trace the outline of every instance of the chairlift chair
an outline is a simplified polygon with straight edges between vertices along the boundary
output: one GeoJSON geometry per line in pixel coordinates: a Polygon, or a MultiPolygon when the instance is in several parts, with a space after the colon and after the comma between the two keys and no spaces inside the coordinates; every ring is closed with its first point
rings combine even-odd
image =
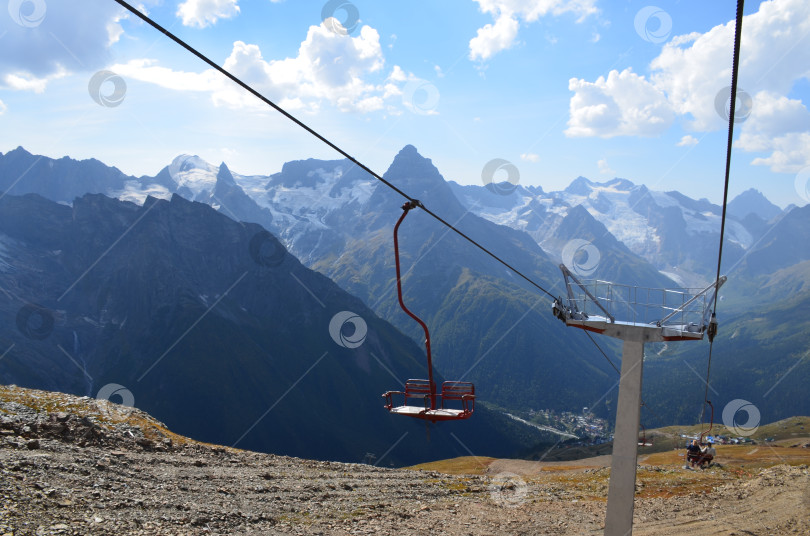
{"type": "Polygon", "coordinates": [[[404,303],[402,294],[398,236],[398,230],[405,217],[411,209],[422,206],[418,200],[406,202],[402,207],[403,211],[393,230],[398,299],[401,308],[422,327],[425,334],[425,342],[427,361],[428,379],[410,379],[406,381],[404,391],[388,391],[382,395],[385,400],[385,407],[391,414],[402,415],[433,422],[444,421],[461,420],[469,418],[474,413],[475,391],[473,383],[461,381],[443,381],[441,388],[441,393],[437,393],[433,375],[430,336],[427,325],[417,316],[408,309],[404,303]],[[402,405],[396,405],[394,399],[401,397],[402,405]],[[418,403],[409,403],[415,400],[421,401],[418,403]]]}
{"type": "Polygon", "coordinates": [[[642,423],[641,425],[642,433],[640,439],[639,437],[638,446],[643,446],[648,447],[653,445],[652,439],[648,440],[646,434],[646,429],[642,423]]]}

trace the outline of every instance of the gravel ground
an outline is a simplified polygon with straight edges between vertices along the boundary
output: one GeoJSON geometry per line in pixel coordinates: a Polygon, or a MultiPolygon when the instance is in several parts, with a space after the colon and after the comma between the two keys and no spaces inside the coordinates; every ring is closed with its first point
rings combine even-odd
{"type": "MultiPolygon", "coordinates": [[[[256,453],[203,444],[173,435],[158,422],[135,409],[122,414],[95,400],[7,387],[0,392],[0,535],[59,534],[87,535],[308,534],[392,534],[468,535],[601,534],[609,473],[604,460],[585,462],[576,467],[497,460],[484,475],[447,475],[431,471],[382,469],[367,465],[314,461],[256,453]]],[[[698,478],[677,467],[642,467],[639,472],[640,493],[636,503],[635,534],[673,535],[698,533],[711,535],[810,534],[810,478],[807,466],[778,465],[742,476],[728,472],[715,473],[708,483],[674,496],[643,491],[677,478],[698,478]]]]}

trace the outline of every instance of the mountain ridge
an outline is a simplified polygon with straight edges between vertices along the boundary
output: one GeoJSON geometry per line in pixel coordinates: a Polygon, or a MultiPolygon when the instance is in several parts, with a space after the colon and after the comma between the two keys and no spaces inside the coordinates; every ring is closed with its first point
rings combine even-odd
{"type": "Polygon", "coordinates": [[[379,396],[388,389],[401,389],[406,378],[424,371],[424,356],[417,345],[323,275],[301,265],[274,236],[257,225],[235,222],[208,205],[175,195],[169,201],[148,197],[142,206],[90,193],[69,207],[30,194],[0,198],[0,242],[4,247],[0,286],[11,299],[0,302],[0,317],[7,326],[17,326],[0,334],[0,345],[9,350],[0,362],[0,376],[7,382],[93,396],[103,385],[122,385],[132,392],[138,406],[154,414],[178,432],[206,441],[315,458],[357,461],[370,451],[380,456],[397,442],[399,448],[387,455],[397,465],[427,459],[441,452],[456,455],[461,447],[449,434],[454,433],[467,447],[484,453],[492,449],[507,454],[539,436],[480,406],[473,421],[433,430],[434,442],[423,441],[420,424],[388,415],[379,396]],[[340,311],[352,311],[365,330],[360,345],[350,345],[329,326],[340,311]],[[313,440],[326,435],[332,438],[326,443],[313,440]]]}
{"type": "MultiPolygon", "coordinates": [[[[564,259],[581,277],[590,270],[587,253],[597,249],[597,267],[589,276],[647,286],[701,287],[716,269],[719,207],[675,193],[654,191],[621,178],[599,183],[582,177],[580,194],[543,192],[542,188],[518,186],[503,196],[481,186],[461,186],[444,180],[431,161],[406,148],[391,177],[409,193],[411,184],[426,205],[516,265],[555,294],[564,292],[557,266],[564,259]],[[610,230],[618,224],[626,224],[623,232],[636,239],[644,251],[634,250],[610,230]],[[417,159],[419,173],[408,173],[407,158],[417,159]],[[647,258],[663,250],[667,258],[653,263],[647,258]],[[611,214],[627,216],[628,219],[604,223],[611,214]],[[449,186],[453,198],[441,201],[449,186]]],[[[437,363],[444,374],[466,375],[472,363],[480,386],[496,386],[497,400],[503,406],[570,408],[613,384],[611,370],[589,342],[547,318],[549,314],[541,296],[504,267],[487,258],[418,210],[403,225],[403,264],[406,301],[423,315],[435,334],[437,363]],[[582,378],[568,377],[560,365],[579,366],[586,374],[582,378]],[[555,385],[554,377],[570,379],[571,385],[555,385]]],[[[347,160],[315,160],[314,158],[285,164],[282,171],[267,178],[231,173],[239,190],[233,192],[259,213],[241,218],[248,211],[229,198],[205,195],[203,200],[224,214],[246,221],[267,217],[262,224],[278,235],[284,246],[305,264],[328,275],[419,344],[423,335],[397,307],[393,291],[391,229],[403,200],[347,160]]],[[[802,311],[806,287],[794,283],[801,258],[791,249],[800,238],[772,241],[773,226],[786,217],[784,212],[770,223],[750,212],[743,221],[730,220],[729,228],[737,241],[724,247],[724,268],[733,272],[722,293],[718,314],[729,334],[751,332],[752,338],[738,334],[732,341],[759,344],[758,324],[749,322],[739,308],[755,306],[774,315],[786,315],[785,305],[778,303],[788,288],[800,293],[789,302],[802,311]],[[763,260],[781,272],[780,278],[739,271],[763,260]]],[[[655,412],[685,418],[688,404],[666,385],[676,374],[685,387],[699,378],[687,370],[683,376],[681,357],[699,353],[693,345],[677,351],[678,345],[655,348],[645,385],[663,389],[666,394],[655,412]]],[[[750,378],[761,373],[755,352],[745,353],[744,367],[726,387],[741,396],[762,396],[750,378]]],[[[789,357],[802,343],[801,335],[782,338],[785,344],[769,347],[789,357]]],[[[208,163],[179,158],[185,169],[176,173],[201,173],[208,163]]],[[[128,183],[140,193],[157,188],[158,180],[128,183]]],[[[771,396],[773,411],[769,418],[778,418],[789,406],[771,396]]],[[[769,374],[793,365],[789,359],[776,359],[769,374]]],[[[791,226],[803,226],[804,211],[786,220],[791,226]]],[[[613,395],[607,397],[601,415],[611,416],[613,395]]],[[[603,343],[610,355],[620,353],[613,340],[603,343]]],[[[214,184],[222,165],[202,178],[214,184]]],[[[698,362],[692,365],[697,371],[705,366],[698,362]]]]}

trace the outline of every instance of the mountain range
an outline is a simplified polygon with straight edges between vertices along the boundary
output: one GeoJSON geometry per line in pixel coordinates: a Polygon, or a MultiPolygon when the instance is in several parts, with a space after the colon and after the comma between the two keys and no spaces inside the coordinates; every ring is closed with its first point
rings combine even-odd
{"type": "MultiPolygon", "coordinates": [[[[183,154],[153,177],[132,177],[93,160],[52,159],[29,154],[21,148],[0,156],[0,187],[12,197],[31,192],[75,209],[88,192],[130,201],[129,208],[181,204],[181,198],[210,205],[226,218],[260,225],[281,242],[272,251],[284,250],[349,293],[368,313],[387,321],[410,338],[412,362],[395,375],[403,379],[420,364],[421,330],[397,307],[391,233],[403,200],[347,160],[310,160],[287,162],[280,172],[265,176],[245,176],[183,154]]],[[[650,287],[700,286],[713,279],[717,260],[720,208],[704,199],[694,200],[678,192],[655,192],[622,178],[598,184],[580,176],[564,191],[547,193],[537,186],[462,186],[445,180],[433,164],[408,145],[396,157],[384,177],[557,295],[564,292],[558,264],[563,261],[579,275],[650,287]]],[[[436,368],[447,378],[475,381],[482,401],[515,411],[542,408],[569,410],[586,406],[610,419],[615,401],[616,374],[583,333],[567,329],[549,314],[550,299],[418,209],[404,223],[401,231],[405,300],[432,327],[436,368]]],[[[810,409],[807,393],[780,390],[808,377],[808,366],[803,360],[809,332],[778,324],[788,311],[791,327],[808,303],[808,251],[797,247],[810,218],[808,207],[781,210],[752,189],[729,203],[724,262],[730,277],[721,297],[721,333],[714,351],[724,373],[718,400],[759,399],[763,418],[776,419],[810,409]],[[767,366],[761,359],[762,338],[770,341],[767,366]],[[778,389],[769,389],[788,370],[778,389]],[[779,331],[790,331],[787,337],[770,336],[779,331]]],[[[684,343],[649,348],[645,376],[645,395],[658,423],[693,422],[702,402],[705,346],[684,343]]],[[[304,294],[289,298],[306,309],[320,307],[304,294]]],[[[607,339],[599,343],[616,362],[619,345],[607,339]]],[[[169,274],[175,262],[190,262],[172,258],[159,261],[169,274]]],[[[167,316],[156,324],[176,326],[178,317],[167,316]]],[[[182,287],[178,281],[168,280],[164,289],[182,287]]],[[[1,246],[0,263],[10,260],[1,246]]],[[[229,279],[212,277],[222,286],[229,279]]]]}
{"type": "MultiPolygon", "coordinates": [[[[702,286],[713,280],[719,239],[721,208],[704,199],[694,200],[676,191],[661,192],[618,178],[602,183],[596,183],[579,176],[563,191],[545,193],[539,188],[526,188],[519,186],[501,195],[493,204],[493,194],[485,188],[450,183],[455,193],[468,209],[492,221],[526,231],[546,250],[560,257],[571,236],[566,230],[569,216],[579,222],[598,221],[601,226],[590,223],[591,228],[598,228],[598,237],[613,237],[628,250],[647,261],[656,269],[682,286],[702,286]]],[[[730,202],[724,257],[731,262],[737,261],[756,240],[768,221],[778,216],[782,211],[755,190],[748,190],[730,202]]]]}
{"type": "Polygon", "coordinates": [[[188,201],[175,194],[169,201],[148,197],[142,206],[96,194],[86,194],[68,206],[30,194],[0,198],[1,289],[0,316],[5,326],[0,341],[4,352],[0,372],[3,381],[96,397],[107,391],[115,400],[154,412],[166,423],[202,440],[317,459],[361,461],[369,454],[386,463],[400,464],[466,453],[466,449],[512,453],[542,436],[480,406],[472,422],[431,429],[432,441],[425,440],[422,422],[392,417],[384,411],[381,392],[400,388],[408,376],[425,374],[421,348],[327,278],[301,265],[272,235],[257,225],[235,222],[202,203],[188,201]]]}

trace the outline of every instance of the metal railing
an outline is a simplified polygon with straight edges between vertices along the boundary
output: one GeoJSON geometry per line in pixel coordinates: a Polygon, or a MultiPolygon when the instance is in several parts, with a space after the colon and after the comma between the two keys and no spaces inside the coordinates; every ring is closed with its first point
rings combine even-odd
{"type": "Polygon", "coordinates": [[[681,288],[673,289],[649,288],[619,284],[601,280],[579,280],[565,266],[561,265],[565,277],[568,297],[565,304],[571,312],[580,315],[605,317],[611,322],[664,326],[703,326],[707,324],[710,314],[710,310],[716,289],[726,281],[725,276],[705,288],[681,288]]]}

